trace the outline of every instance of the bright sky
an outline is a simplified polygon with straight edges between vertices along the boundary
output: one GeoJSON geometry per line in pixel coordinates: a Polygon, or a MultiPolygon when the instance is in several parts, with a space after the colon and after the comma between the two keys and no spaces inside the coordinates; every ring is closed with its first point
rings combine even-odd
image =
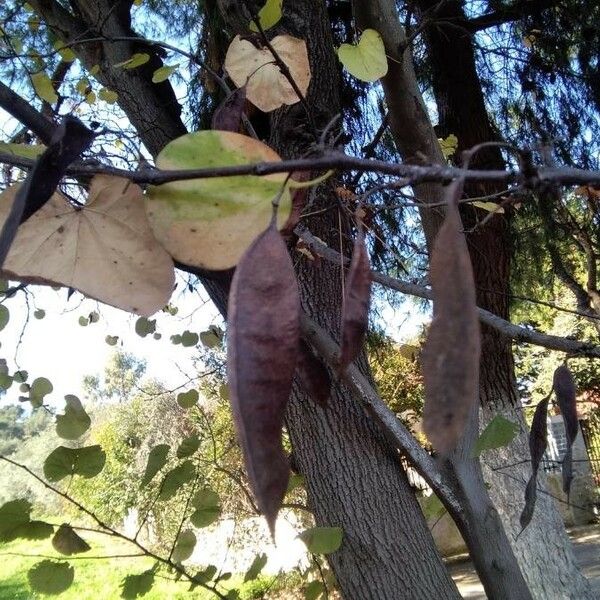
{"type": "MultiPolygon", "coordinates": [[[[67,301],[67,288],[58,291],[42,286],[30,286],[32,293],[26,297],[22,292],[6,302],[11,314],[10,322],[0,334],[0,355],[7,360],[10,372],[18,368],[29,371],[29,381],[41,376],[51,379],[55,390],[47,399],[50,404],[61,406],[64,394],[82,395],[81,383],[85,375],[100,374],[110,356],[117,349],[134,354],[148,362],[147,375],[162,381],[169,387],[175,387],[186,381],[186,374],[192,376],[196,373],[191,359],[198,353],[193,349],[171,344],[170,335],[180,334],[187,329],[198,333],[212,324],[221,325],[222,321],[212,303],[208,302],[204,293],[174,293],[173,302],[179,306],[179,313],[174,317],[160,311],[153,317],[157,322],[156,331],[162,334],[161,340],[154,340],[151,335],[143,339],[134,332],[136,316],[82,297],[78,292],[67,301]],[[93,311],[100,313],[100,320],[85,327],[79,325],[79,317],[88,315],[93,311]],[[109,346],[104,339],[108,335],[120,337],[117,346],[109,346]],[[46,312],[45,319],[37,320],[33,314],[38,307],[46,312]]],[[[14,384],[0,402],[5,403],[17,402],[19,396],[18,385],[14,384]]]]}

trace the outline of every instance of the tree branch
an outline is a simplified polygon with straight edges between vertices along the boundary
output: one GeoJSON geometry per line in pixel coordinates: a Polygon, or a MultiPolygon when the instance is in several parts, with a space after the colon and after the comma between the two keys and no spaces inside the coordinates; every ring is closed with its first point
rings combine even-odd
{"type": "Polygon", "coordinates": [[[6,111],[35,134],[44,144],[48,145],[57,126],[32,107],[32,105],[0,81],[0,107],[6,111]]]}
{"type": "MultiPolygon", "coordinates": [[[[351,364],[347,368],[343,376],[344,382],[355,398],[362,404],[366,411],[374,417],[380,425],[384,433],[393,444],[406,455],[409,461],[430,486],[439,498],[445,503],[446,507],[455,519],[460,519],[463,511],[450,486],[446,484],[434,460],[419,444],[414,437],[378,395],[365,377],[355,365],[351,364]]],[[[327,333],[304,313],[301,317],[301,324],[302,336],[335,372],[339,366],[339,347],[327,333]]]]}
{"type": "MultiPolygon", "coordinates": [[[[513,324],[482,308],[477,308],[481,322],[492,327],[502,334],[515,340],[578,356],[600,358],[600,346],[590,343],[547,334],[513,324]]],[[[433,296],[431,290],[427,287],[393,278],[376,271],[372,271],[372,280],[381,285],[409,295],[431,300],[433,296]]],[[[338,265],[342,260],[344,265],[349,265],[349,259],[341,256],[338,252],[324,244],[314,236],[306,228],[299,226],[295,231],[309,249],[326,260],[338,265]]]]}

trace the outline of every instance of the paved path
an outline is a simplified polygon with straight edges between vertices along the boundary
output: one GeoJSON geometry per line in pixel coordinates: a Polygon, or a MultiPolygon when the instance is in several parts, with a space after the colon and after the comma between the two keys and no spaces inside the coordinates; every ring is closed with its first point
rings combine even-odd
{"type": "MultiPolygon", "coordinates": [[[[589,526],[571,530],[569,534],[574,546],[576,558],[586,577],[591,581],[593,589],[598,592],[596,597],[600,598],[600,526],[589,526]]],[[[467,560],[462,562],[456,562],[449,567],[452,577],[457,584],[460,592],[465,599],[474,600],[486,600],[486,595],[471,562],[467,560]]]]}

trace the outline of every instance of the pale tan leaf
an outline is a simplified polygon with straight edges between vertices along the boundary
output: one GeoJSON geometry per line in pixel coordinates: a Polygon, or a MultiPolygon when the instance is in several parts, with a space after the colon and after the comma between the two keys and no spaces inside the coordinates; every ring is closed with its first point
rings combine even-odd
{"type": "MultiPolygon", "coordinates": [[[[20,226],[3,268],[3,274],[13,279],[36,283],[69,286],[92,298],[140,315],[151,315],[168,303],[174,284],[174,266],[171,258],[155,239],[145,215],[142,189],[122,178],[99,175],[93,178],[87,202],[83,208],[76,210],[61,193],[55,193],[46,205],[20,226]]],[[[0,195],[0,225],[6,218],[19,186],[15,184],[0,195]]]]}
{"type": "MultiPolygon", "coordinates": [[[[237,35],[229,46],[225,61],[225,69],[238,88],[246,85],[246,98],[264,112],[270,112],[284,105],[291,105],[301,101],[290,83],[275,63],[273,55],[268,48],[257,48],[249,41],[237,35]]],[[[271,40],[271,44],[277,54],[287,66],[293,79],[304,97],[310,82],[310,69],[305,41],[288,35],[280,35],[271,40]]]]}

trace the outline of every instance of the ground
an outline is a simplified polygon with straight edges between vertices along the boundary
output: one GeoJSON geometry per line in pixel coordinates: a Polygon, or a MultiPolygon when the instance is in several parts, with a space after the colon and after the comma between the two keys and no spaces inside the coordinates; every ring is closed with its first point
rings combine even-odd
{"type": "MultiPolygon", "coordinates": [[[[595,591],[600,599],[600,526],[596,525],[575,528],[568,531],[574,547],[576,558],[586,577],[590,580],[595,591]]],[[[483,588],[470,560],[454,560],[450,566],[451,575],[458,586],[463,598],[470,600],[487,600],[483,588]]]]}

